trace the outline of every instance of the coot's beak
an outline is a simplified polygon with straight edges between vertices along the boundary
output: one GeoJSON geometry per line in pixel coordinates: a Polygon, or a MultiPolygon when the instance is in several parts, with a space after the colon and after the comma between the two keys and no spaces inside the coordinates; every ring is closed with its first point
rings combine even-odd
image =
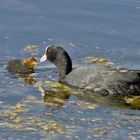
{"type": "Polygon", "coordinates": [[[48,47],[46,47],[45,52],[45,54],[40,58],[40,62],[45,62],[47,59],[47,55],[46,55],[48,47]]]}
{"type": "Polygon", "coordinates": [[[45,62],[47,59],[47,55],[46,54],[44,55],[40,58],[40,62],[45,62]]]}

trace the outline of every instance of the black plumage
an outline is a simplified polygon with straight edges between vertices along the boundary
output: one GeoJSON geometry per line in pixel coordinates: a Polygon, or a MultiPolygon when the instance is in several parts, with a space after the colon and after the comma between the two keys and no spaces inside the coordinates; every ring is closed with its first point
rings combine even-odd
{"type": "Polygon", "coordinates": [[[57,68],[59,73],[59,81],[75,87],[90,91],[94,94],[94,93],[99,94],[105,96],[123,96],[140,95],[140,70],[139,70],[117,69],[109,67],[101,66],[87,68],[78,68],[72,69],[72,64],[70,56],[68,54],[62,47],[53,45],[46,48],[45,54],[40,60],[43,61],[46,59],[42,60],[43,57],[44,57],[56,65],[57,68]]]}

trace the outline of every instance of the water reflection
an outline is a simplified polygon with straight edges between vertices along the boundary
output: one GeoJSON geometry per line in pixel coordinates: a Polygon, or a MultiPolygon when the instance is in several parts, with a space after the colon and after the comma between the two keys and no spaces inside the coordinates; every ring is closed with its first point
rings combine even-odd
{"type": "Polygon", "coordinates": [[[37,81],[36,78],[36,74],[34,73],[30,73],[32,74],[12,74],[12,76],[10,77],[23,80],[25,83],[34,87],[38,88],[41,94],[42,96],[43,94],[43,99],[44,103],[50,104],[56,106],[62,106],[60,107],[64,106],[64,105],[68,100],[70,96],[70,95],[69,91],[64,89],[63,87],[61,90],[59,86],[58,88],[56,84],[60,85],[59,84],[54,82],[55,83],[49,82],[47,86],[49,88],[45,89],[45,87],[43,87],[42,83],[44,82],[40,81],[37,81]]]}
{"type": "Polygon", "coordinates": [[[58,105],[59,106],[64,106],[65,104],[68,100],[70,96],[71,95],[67,92],[59,91],[46,91],[44,98],[44,102],[47,102],[58,105]]]}
{"type": "Polygon", "coordinates": [[[48,83],[44,83],[44,81],[37,81],[36,78],[36,74],[34,73],[30,74],[16,74],[12,75],[12,79],[13,77],[16,78],[21,79],[27,84],[37,88],[39,90],[41,95],[43,95],[42,101],[47,104],[53,106],[57,106],[62,107],[68,102],[71,95],[73,95],[79,98],[79,100],[81,100],[88,103],[88,106],[92,106],[94,102],[97,106],[100,106],[109,107],[119,109],[119,108],[126,109],[140,109],[140,97],[135,96],[129,97],[123,97],[125,98],[119,97],[106,97],[100,96],[95,93],[93,93],[86,91],[81,90],[73,88],[61,83],[53,82],[48,81],[48,83]]]}
{"type": "Polygon", "coordinates": [[[20,75],[20,77],[23,81],[24,80],[25,83],[29,85],[34,85],[36,83],[35,76],[34,74],[29,74],[27,75],[20,75]]]}
{"type": "Polygon", "coordinates": [[[80,100],[85,100],[83,101],[87,102],[92,105],[92,103],[97,104],[99,106],[105,107],[109,107],[113,109],[136,109],[140,110],[140,97],[138,96],[129,96],[121,97],[111,96],[109,97],[97,95],[96,93],[92,93],[87,91],[80,91],[76,92],[75,90],[74,95],[79,96],[80,100]]]}
{"type": "Polygon", "coordinates": [[[15,79],[19,79],[23,80],[26,84],[33,85],[36,83],[35,77],[36,77],[35,73],[30,73],[32,74],[11,74],[10,77],[15,79]]]}

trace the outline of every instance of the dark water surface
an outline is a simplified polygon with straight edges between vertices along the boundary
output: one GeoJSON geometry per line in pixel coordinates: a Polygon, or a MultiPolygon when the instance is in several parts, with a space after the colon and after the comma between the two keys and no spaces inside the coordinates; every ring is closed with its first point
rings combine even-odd
{"type": "MultiPolygon", "coordinates": [[[[30,79],[26,80],[16,77],[7,72],[5,68],[8,61],[13,58],[24,58],[33,55],[39,58],[44,52],[44,48],[50,44],[58,44],[63,46],[69,53],[72,58],[74,64],[80,66],[84,65],[84,57],[91,56],[104,57],[113,62],[115,66],[124,67],[134,69],[140,69],[140,0],[84,0],[42,0],[0,0],[0,54],[1,52],[0,62],[0,140],[14,140],[19,139],[24,140],[36,140],[40,139],[43,140],[47,139],[56,140],[73,139],[78,140],[93,139],[98,140],[102,139],[129,140],[133,140],[140,139],[140,110],[129,109],[115,104],[113,100],[112,103],[98,103],[94,97],[83,96],[79,96],[63,91],[57,91],[57,97],[51,97],[49,96],[43,97],[38,87],[25,83],[30,79]],[[39,50],[28,52],[23,49],[27,46],[32,44],[39,45],[39,50]]],[[[38,65],[35,75],[31,76],[38,82],[45,81],[47,86],[48,81],[57,81],[57,72],[54,66],[49,63],[38,65]]],[[[50,92],[51,96],[55,96],[55,94],[50,92]]],[[[103,99],[97,99],[100,101],[103,99]]],[[[49,85],[47,88],[50,89],[49,85]]]]}

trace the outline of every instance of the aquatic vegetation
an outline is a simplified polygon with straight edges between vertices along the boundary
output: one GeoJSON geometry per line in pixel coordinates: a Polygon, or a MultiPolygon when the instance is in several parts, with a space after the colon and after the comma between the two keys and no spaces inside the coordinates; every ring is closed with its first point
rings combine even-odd
{"type": "Polygon", "coordinates": [[[92,56],[87,57],[85,58],[85,62],[89,64],[100,63],[98,64],[109,66],[113,64],[114,63],[110,62],[105,58],[98,57],[92,56]]]}
{"type": "Polygon", "coordinates": [[[21,103],[20,103],[16,104],[16,105],[11,107],[10,110],[11,111],[15,113],[20,113],[25,112],[25,105],[21,103]]]}
{"type": "Polygon", "coordinates": [[[53,88],[58,89],[60,92],[60,90],[64,92],[68,92],[72,90],[73,89],[69,87],[64,84],[56,82],[49,82],[49,86],[53,88]]]}
{"type": "Polygon", "coordinates": [[[34,85],[36,82],[35,78],[35,74],[31,73],[33,74],[25,75],[20,76],[22,77],[22,78],[25,82],[26,83],[30,85],[34,85]]]}
{"type": "Polygon", "coordinates": [[[130,107],[132,109],[140,109],[140,97],[138,96],[133,96],[131,97],[126,97],[124,98],[126,105],[130,107]]]}
{"type": "Polygon", "coordinates": [[[24,49],[24,51],[30,51],[28,52],[37,51],[39,47],[40,46],[35,45],[27,45],[24,49]]]}
{"type": "MultiPolygon", "coordinates": [[[[26,113],[25,110],[25,102],[23,103],[18,103],[17,105],[10,107],[10,109],[4,112],[0,113],[0,117],[1,119],[0,123],[0,127],[4,128],[8,128],[22,131],[37,131],[37,129],[40,129],[46,132],[52,132],[63,133],[65,127],[56,122],[52,120],[49,120],[47,121],[40,118],[34,117],[35,116],[31,117],[26,115],[26,117],[23,117],[24,113],[26,113]]],[[[27,108],[27,103],[26,106],[27,108]]]]}

